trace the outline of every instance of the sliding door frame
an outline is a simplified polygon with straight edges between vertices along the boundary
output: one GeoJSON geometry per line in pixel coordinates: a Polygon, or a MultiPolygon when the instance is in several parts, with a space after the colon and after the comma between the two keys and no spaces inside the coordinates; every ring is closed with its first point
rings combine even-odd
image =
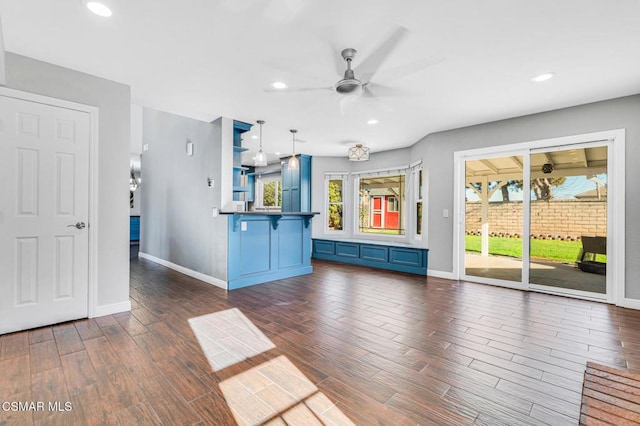
{"type": "Polygon", "coordinates": [[[625,303],[625,129],[617,129],[607,131],[490,147],[454,152],[454,218],[453,273],[455,278],[465,280],[523,290],[537,291],[583,299],[603,301],[620,305],[625,303]],[[607,236],[607,276],[606,295],[600,296],[594,293],[568,290],[529,284],[530,208],[531,201],[529,193],[525,188],[523,196],[523,222],[522,279],[520,283],[481,277],[467,276],[465,270],[465,191],[466,182],[465,162],[470,160],[519,155],[523,156],[523,182],[530,182],[530,155],[534,152],[570,149],[572,145],[587,145],[607,146],[607,192],[607,236]]]}

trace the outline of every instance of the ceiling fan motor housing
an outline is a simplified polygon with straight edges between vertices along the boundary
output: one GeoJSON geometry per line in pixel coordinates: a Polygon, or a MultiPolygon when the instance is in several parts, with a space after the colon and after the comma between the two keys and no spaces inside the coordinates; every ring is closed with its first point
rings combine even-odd
{"type": "Polygon", "coordinates": [[[338,93],[343,94],[352,94],[360,92],[362,88],[362,82],[355,78],[354,72],[351,68],[351,61],[354,57],[357,52],[354,48],[347,48],[342,51],[341,55],[347,63],[347,68],[344,74],[344,78],[337,83],[336,84],[335,89],[338,93]]]}
{"type": "Polygon", "coordinates": [[[354,78],[349,79],[345,78],[345,79],[339,81],[336,85],[336,91],[341,94],[352,94],[356,93],[360,91],[362,87],[362,83],[358,80],[354,78]]]}

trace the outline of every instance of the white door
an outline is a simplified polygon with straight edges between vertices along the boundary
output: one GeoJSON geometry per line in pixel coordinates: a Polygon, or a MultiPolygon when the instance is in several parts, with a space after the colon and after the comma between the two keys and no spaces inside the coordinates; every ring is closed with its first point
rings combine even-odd
{"type": "Polygon", "coordinates": [[[88,226],[90,118],[89,113],[4,96],[0,97],[0,334],[81,318],[88,317],[88,230],[83,226],[88,226]]]}

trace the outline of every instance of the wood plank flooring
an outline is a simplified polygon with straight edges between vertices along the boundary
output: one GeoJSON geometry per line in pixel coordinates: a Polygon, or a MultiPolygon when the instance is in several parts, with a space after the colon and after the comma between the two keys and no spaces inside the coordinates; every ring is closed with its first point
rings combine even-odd
{"type": "MultiPolygon", "coordinates": [[[[358,425],[505,424],[579,424],[583,375],[587,360],[640,373],[640,312],[604,304],[440,279],[423,277],[314,260],[314,274],[227,292],[145,260],[131,261],[131,312],[0,336],[0,399],[4,402],[30,401],[59,402],[58,410],[22,411],[0,410],[0,425],[39,424],[98,424],[233,425],[236,421],[219,384],[283,356],[319,390],[317,395],[336,412],[358,425]],[[239,309],[276,347],[219,371],[213,370],[190,326],[188,319],[233,308],[239,309]],[[73,408],[65,412],[65,401],[73,408]]],[[[271,424],[319,421],[309,409],[314,404],[297,405],[279,417],[270,418],[271,424]]]]}

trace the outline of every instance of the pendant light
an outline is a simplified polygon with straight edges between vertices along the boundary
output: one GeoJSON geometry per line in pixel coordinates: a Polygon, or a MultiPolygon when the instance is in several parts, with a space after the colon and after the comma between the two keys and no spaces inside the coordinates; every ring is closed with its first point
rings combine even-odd
{"type": "Polygon", "coordinates": [[[288,169],[291,170],[297,170],[299,167],[299,162],[296,156],[295,151],[295,136],[298,130],[294,129],[289,130],[292,134],[292,144],[293,152],[289,160],[288,165],[288,169]]]}
{"type": "Polygon", "coordinates": [[[257,120],[258,125],[259,123],[260,129],[260,146],[255,158],[254,166],[258,167],[262,167],[267,166],[267,161],[266,154],[263,150],[262,145],[262,125],[266,122],[263,120],[257,120]]]}
{"type": "Polygon", "coordinates": [[[134,191],[138,188],[139,184],[138,179],[136,178],[133,166],[130,169],[130,183],[129,181],[130,187],[130,191],[132,192],[134,191]]]}

